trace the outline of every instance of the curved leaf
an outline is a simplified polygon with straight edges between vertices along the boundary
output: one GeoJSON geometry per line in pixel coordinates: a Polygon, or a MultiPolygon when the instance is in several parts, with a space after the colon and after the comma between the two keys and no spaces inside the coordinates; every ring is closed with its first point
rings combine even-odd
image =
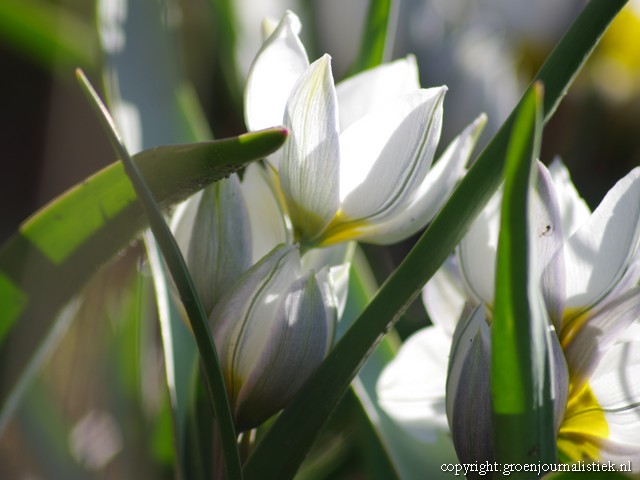
{"type": "Polygon", "coordinates": [[[352,74],[380,65],[383,61],[388,60],[392,44],[397,13],[398,3],[393,0],[370,0],[364,27],[360,49],[356,60],[350,69],[352,74]]]}
{"type": "MultiPolygon", "coordinates": [[[[550,351],[545,348],[549,321],[543,310],[535,307],[543,302],[534,269],[532,248],[536,245],[530,240],[529,213],[530,194],[535,180],[535,163],[539,153],[542,123],[541,116],[542,89],[539,84],[525,98],[514,123],[505,162],[505,179],[499,240],[497,253],[496,288],[492,333],[491,374],[491,392],[493,415],[493,431],[495,458],[499,463],[556,462],[555,434],[553,426],[553,404],[550,397],[549,358],[550,351]]],[[[527,472],[521,478],[537,478],[536,472],[527,472]]]]}
{"type": "Polygon", "coordinates": [[[220,361],[208,323],[208,317],[188,270],[186,262],[153,194],[147,185],[139,169],[133,161],[115,124],[106,107],[82,71],[78,68],[76,75],[84,92],[99,118],[107,135],[110,139],[115,152],[119,157],[139,199],[159,247],[179,293],[181,301],[185,309],[195,338],[202,363],[204,377],[221,442],[226,475],[230,480],[243,479],[239,452],[237,446],[237,438],[220,361]]]}
{"type": "MultiPolygon", "coordinates": [[[[0,249],[0,364],[4,370],[0,386],[0,405],[3,410],[9,394],[16,384],[24,367],[53,327],[56,313],[100,266],[130,242],[146,225],[142,209],[121,164],[116,162],[85,180],[59,197],[29,219],[20,228],[0,249]]],[[[160,147],[143,151],[133,157],[160,205],[166,208],[211,183],[227,176],[253,160],[266,156],[281,146],[286,137],[286,130],[276,128],[211,142],[160,147]]]]}

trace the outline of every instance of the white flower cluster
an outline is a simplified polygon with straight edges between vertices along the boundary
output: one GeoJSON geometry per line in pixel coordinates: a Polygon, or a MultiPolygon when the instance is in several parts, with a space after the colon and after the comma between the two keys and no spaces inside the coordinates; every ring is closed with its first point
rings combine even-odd
{"type": "MultiPolygon", "coordinates": [[[[540,290],[554,337],[556,424],[558,454],[562,461],[586,460],[640,463],[640,329],[640,268],[640,168],[634,169],[611,189],[593,214],[577,192],[564,165],[556,159],[548,168],[539,163],[537,187],[533,196],[533,236],[540,290]]],[[[499,191],[488,203],[459,246],[457,251],[424,288],[423,300],[434,325],[421,330],[405,342],[399,354],[381,376],[378,386],[380,400],[388,414],[418,438],[428,442],[436,432],[450,429],[457,454],[462,462],[491,458],[491,409],[489,387],[490,322],[493,308],[495,268],[501,195],[499,191]]]]}
{"type": "Polygon", "coordinates": [[[364,72],[335,85],[328,54],[311,63],[298,36],[301,26],[296,15],[288,11],[277,25],[266,24],[267,36],[250,69],[245,96],[245,119],[250,131],[284,124],[290,133],[282,149],[266,160],[266,167],[250,165],[241,182],[236,176],[212,186],[182,205],[173,217],[173,229],[187,259],[188,265],[210,316],[210,323],[221,359],[237,427],[242,431],[256,426],[284,407],[323,360],[331,345],[336,322],[345,302],[352,239],[384,244],[403,240],[423,228],[435,215],[462,174],[486,119],[481,115],[453,141],[431,169],[441,131],[443,98],[447,87],[420,89],[416,63],[412,56],[364,72]]]}

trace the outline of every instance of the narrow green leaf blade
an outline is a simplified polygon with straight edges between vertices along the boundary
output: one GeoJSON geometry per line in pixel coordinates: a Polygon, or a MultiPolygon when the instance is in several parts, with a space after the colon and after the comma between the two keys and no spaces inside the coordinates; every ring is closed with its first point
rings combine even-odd
{"type": "MultiPolygon", "coordinates": [[[[104,263],[132,240],[147,225],[137,197],[120,164],[116,163],[93,175],[59,197],[29,219],[0,249],[0,360],[5,371],[0,382],[0,405],[4,411],[8,397],[18,381],[25,366],[52,329],[57,312],[104,263]],[[21,351],[14,351],[11,345],[22,345],[21,351]]],[[[135,155],[134,159],[161,206],[165,208],[182,200],[205,186],[226,176],[254,160],[266,156],[281,146],[287,136],[285,129],[272,129],[217,141],[152,148],[135,155]]]]}
{"type": "MultiPolygon", "coordinates": [[[[106,97],[112,111],[121,113],[115,119],[119,128],[125,135],[129,151],[134,152],[158,145],[210,140],[212,135],[194,89],[185,75],[179,47],[184,22],[167,21],[167,15],[176,15],[183,5],[175,0],[123,2],[116,0],[99,0],[98,23],[115,27],[99,29],[104,59],[103,70],[106,97]],[[124,41],[114,44],[113,31],[117,31],[124,41]]],[[[144,236],[154,281],[160,329],[162,335],[164,363],[173,423],[173,443],[176,477],[184,479],[201,478],[201,472],[194,468],[196,453],[212,450],[211,443],[194,442],[198,447],[189,447],[190,429],[194,428],[190,418],[197,410],[192,407],[191,393],[194,382],[200,382],[196,342],[181,318],[178,298],[168,294],[166,267],[161,260],[159,249],[152,235],[144,236]]],[[[202,412],[209,408],[208,399],[204,398],[202,412]]]]}
{"type": "MultiPolygon", "coordinates": [[[[171,405],[175,436],[174,442],[176,446],[186,445],[188,429],[187,420],[190,406],[189,401],[192,387],[191,382],[197,360],[195,340],[183,321],[180,309],[172,295],[168,273],[162,260],[161,253],[151,234],[145,234],[145,243],[153,280],[158,311],[165,363],[165,370],[171,405]]],[[[183,448],[176,448],[176,468],[179,473],[178,478],[189,478],[187,474],[188,452],[183,448]]]]}
{"type": "Polygon", "coordinates": [[[351,75],[379,65],[388,59],[394,33],[393,29],[395,21],[396,11],[397,6],[393,0],[370,0],[364,27],[360,49],[355,62],[351,68],[351,75]]]}
{"type": "MultiPolygon", "coordinates": [[[[555,440],[553,432],[553,409],[549,398],[540,405],[538,399],[544,398],[544,391],[550,391],[546,357],[551,352],[539,351],[535,345],[545,345],[545,318],[540,318],[533,303],[541,300],[539,286],[535,277],[529,223],[529,206],[535,181],[535,163],[539,154],[542,123],[541,105],[542,99],[542,85],[536,85],[526,96],[514,122],[506,157],[505,179],[497,256],[496,289],[492,330],[491,385],[495,460],[500,464],[541,462],[550,463],[555,461],[555,440]],[[552,424],[544,428],[548,420],[552,424]]],[[[536,472],[526,472],[530,478],[537,478],[536,472]]]]}
{"type": "MultiPolygon", "coordinates": [[[[477,216],[499,184],[513,118],[513,113],[481,154],[471,169],[452,194],[449,200],[393,275],[389,278],[357,321],[330,353],[323,364],[303,388],[295,400],[282,414],[245,464],[246,478],[272,479],[287,478],[293,475],[312,444],[320,427],[324,423],[358,371],[375,346],[390,327],[417,296],[426,282],[436,271],[463,236],[468,226],[477,216]],[[281,451],[289,451],[289,456],[281,456],[281,451]]],[[[546,86],[545,106],[546,120],[609,24],[626,2],[625,0],[591,0],[535,77],[546,86]]]]}
{"type": "Polygon", "coordinates": [[[166,262],[188,316],[196,341],[202,362],[204,376],[221,441],[226,477],[232,480],[241,480],[243,476],[237,442],[237,438],[221,365],[205,311],[176,240],[173,236],[165,219],[142,175],[130,156],[110,114],[82,71],[77,69],[77,76],[83,90],[92,105],[124,166],[125,172],[131,181],[149,221],[151,229],[166,262]]]}
{"type": "MultiPolygon", "coordinates": [[[[376,470],[377,478],[421,478],[427,470],[431,479],[446,479],[451,476],[450,472],[442,472],[439,467],[443,463],[456,463],[455,451],[450,439],[439,438],[432,442],[423,442],[412,436],[386,414],[379,403],[376,388],[378,380],[384,368],[397,354],[399,341],[392,335],[386,335],[381,341],[363,366],[352,384],[351,389],[359,401],[363,416],[368,420],[374,440],[385,453],[378,461],[380,465],[376,470]]],[[[340,323],[353,323],[371,300],[376,290],[373,275],[361,251],[357,250],[353,260],[349,280],[349,294],[344,315],[340,323]]]]}

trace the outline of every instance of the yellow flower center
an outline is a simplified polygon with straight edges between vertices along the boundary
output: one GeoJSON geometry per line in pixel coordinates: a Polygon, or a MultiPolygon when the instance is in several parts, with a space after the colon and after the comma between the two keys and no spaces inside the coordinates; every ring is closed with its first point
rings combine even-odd
{"type": "Polygon", "coordinates": [[[571,386],[564,419],[558,435],[557,443],[560,459],[566,462],[576,462],[582,460],[589,460],[594,461],[601,460],[600,451],[600,441],[608,438],[609,429],[604,412],[587,382],[577,393],[571,386]]]}
{"type": "Polygon", "coordinates": [[[342,210],[338,210],[334,217],[318,236],[311,242],[311,245],[325,247],[332,245],[357,239],[364,229],[370,225],[366,220],[358,219],[352,219],[346,216],[342,210]]]}

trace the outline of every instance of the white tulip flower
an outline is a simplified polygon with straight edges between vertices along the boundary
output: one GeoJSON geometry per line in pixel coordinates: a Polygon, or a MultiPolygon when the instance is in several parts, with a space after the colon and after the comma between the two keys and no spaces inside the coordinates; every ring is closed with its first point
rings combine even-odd
{"type": "MultiPolygon", "coordinates": [[[[557,160],[548,170],[540,164],[537,191],[534,196],[537,262],[541,289],[547,312],[555,327],[559,354],[566,360],[568,379],[557,381],[559,385],[565,384],[567,401],[562,415],[556,410],[558,452],[561,460],[568,462],[586,460],[640,463],[640,351],[640,338],[637,320],[640,316],[640,276],[638,246],[640,227],[640,168],[634,169],[610,190],[593,214],[571,183],[567,169],[557,160]]],[[[399,355],[383,374],[378,385],[380,399],[390,416],[402,423],[416,425],[443,425],[435,419],[433,409],[425,406],[444,400],[445,390],[441,384],[443,360],[416,362],[418,358],[427,358],[425,350],[436,338],[440,345],[444,338],[451,339],[458,319],[472,327],[485,351],[490,347],[486,333],[492,315],[500,194],[496,194],[480,215],[459,247],[458,258],[452,257],[424,288],[423,299],[434,325],[416,333],[405,345],[414,352],[399,355]],[[414,420],[409,422],[396,407],[398,398],[410,398],[415,407],[414,420]],[[484,305],[475,310],[475,318],[464,312],[465,304],[484,305]],[[425,399],[414,394],[419,389],[431,392],[425,399]],[[407,371],[403,377],[393,374],[401,370],[407,371]],[[413,382],[401,382],[402,378],[411,378],[413,382]]],[[[453,401],[460,385],[472,382],[462,379],[464,368],[450,373],[448,389],[453,401]]],[[[452,351],[451,363],[464,362],[470,351],[459,353],[452,351]]],[[[474,428],[488,423],[478,420],[474,428]]]]}
{"type": "Polygon", "coordinates": [[[431,170],[435,152],[439,140],[442,120],[442,103],[447,87],[420,89],[415,58],[409,57],[368,70],[335,85],[328,54],[310,64],[305,50],[298,36],[301,26],[296,15],[288,11],[263,45],[251,67],[245,94],[245,120],[250,131],[284,123],[291,132],[282,149],[270,158],[278,172],[279,185],[296,237],[304,247],[323,246],[354,239],[381,244],[393,243],[408,237],[423,228],[436,214],[463,173],[472,150],[486,120],[481,115],[455,139],[431,170]]]}
{"type": "Polygon", "coordinates": [[[172,218],[171,228],[184,257],[198,294],[202,300],[205,310],[209,315],[217,301],[231,284],[252,265],[251,228],[247,208],[244,201],[238,177],[234,174],[227,179],[219,181],[207,187],[179,205],[172,218]]]}
{"type": "Polygon", "coordinates": [[[245,273],[240,278],[217,304],[210,317],[210,324],[220,359],[236,427],[240,432],[256,427],[286,406],[304,383],[322,362],[333,341],[336,321],[336,302],[328,278],[329,274],[326,268],[316,274],[313,270],[302,271],[298,247],[280,245],[245,273]]]}

